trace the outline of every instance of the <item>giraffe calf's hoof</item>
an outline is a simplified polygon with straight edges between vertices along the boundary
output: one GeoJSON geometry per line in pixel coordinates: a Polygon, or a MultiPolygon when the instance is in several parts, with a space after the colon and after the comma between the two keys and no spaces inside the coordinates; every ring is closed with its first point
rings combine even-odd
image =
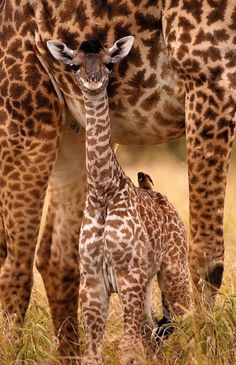
{"type": "Polygon", "coordinates": [[[123,354],[122,358],[120,358],[120,361],[121,365],[147,365],[147,363],[145,359],[140,355],[138,353],[130,352],[126,354],[123,354]]]}
{"type": "Polygon", "coordinates": [[[119,356],[120,364],[123,365],[146,365],[147,363],[145,358],[145,354],[142,343],[136,343],[138,344],[131,343],[130,345],[128,341],[126,342],[128,343],[122,343],[120,346],[119,352],[119,356]]]}
{"type": "Polygon", "coordinates": [[[157,321],[157,328],[154,329],[152,334],[152,338],[155,339],[156,342],[158,342],[161,340],[165,340],[173,333],[174,329],[174,327],[172,323],[167,317],[163,316],[163,317],[161,320],[157,321]]]}

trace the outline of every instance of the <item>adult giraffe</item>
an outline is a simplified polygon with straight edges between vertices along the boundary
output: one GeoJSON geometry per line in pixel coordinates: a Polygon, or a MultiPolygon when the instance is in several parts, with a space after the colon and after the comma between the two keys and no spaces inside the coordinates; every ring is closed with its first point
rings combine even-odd
{"type": "Polygon", "coordinates": [[[0,0],[0,62],[1,67],[0,90],[0,134],[1,142],[0,159],[1,163],[0,248],[1,269],[0,276],[0,295],[4,308],[18,324],[23,321],[29,302],[32,283],[32,267],[43,202],[49,179],[51,183],[51,194],[46,226],[37,257],[37,265],[43,277],[50,305],[55,331],[59,336],[61,354],[72,355],[78,351],[77,311],[79,274],[78,269],[78,249],[77,245],[85,192],[84,143],[84,129],[77,135],[70,130],[69,124],[85,124],[82,97],[69,72],[65,72],[64,66],[56,63],[46,50],[46,40],[51,39],[61,40],[74,49],[85,39],[98,37],[104,45],[112,45],[115,39],[131,34],[135,35],[135,45],[129,57],[114,69],[109,91],[113,141],[122,144],[153,144],[175,139],[186,133],[189,169],[191,238],[190,261],[192,276],[196,287],[210,296],[221,286],[224,250],[223,235],[223,213],[225,188],[230,154],[235,129],[236,109],[236,8],[234,0],[121,0],[118,5],[117,0],[0,0]]]}

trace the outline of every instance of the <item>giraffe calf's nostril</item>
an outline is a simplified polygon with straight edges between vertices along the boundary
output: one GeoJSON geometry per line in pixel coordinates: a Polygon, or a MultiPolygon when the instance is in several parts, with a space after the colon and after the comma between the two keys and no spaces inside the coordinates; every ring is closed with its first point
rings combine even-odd
{"type": "Polygon", "coordinates": [[[88,80],[91,84],[91,82],[95,82],[96,83],[100,81],[100,78],[97,76],[90,76],[89,75],[88,80]]]}

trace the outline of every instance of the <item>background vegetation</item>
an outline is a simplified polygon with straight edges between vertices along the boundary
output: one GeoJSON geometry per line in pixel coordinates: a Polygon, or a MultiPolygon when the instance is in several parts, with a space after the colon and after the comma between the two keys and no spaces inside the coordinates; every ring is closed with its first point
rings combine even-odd
{"type": "MultiPolygon", "coordinates": [[[[214,310],[210,312],[205,310],[197,313],[190,313],[187,319],[178,321],[175,333],[164,343],[157,348],[155,364],[170,365],[236,365],[236,359],[236,183],[236,169],[235,165],[236,153],[235,146],[230,169],[227,190],[225,216],[225,241],[226,245],[225,260],[225,270],[223,284],[218,296],[214,310]]],[[[137,183],[137,171],[145,171],[151,175],[155,184],[155,189],[168,196],[169,200],[173,203],[181,215],[188,228],[188,192],[187,169],[184,141],[161,146],[143,147],[119,147],[118,155],[123,167],[132,180],[137,183]]],[[[5,335],[5,327],[0,328],[0,365],[36,364],[41,365],[49,364],[52,359],[57,363],[56,347],[57,343],[53,334],[47,301],[40,275],[35,270],[35,281],[32,298],[25,325],[22,330],[23,340],[21,348],[16,350],[11,342],[5,335]]],[[[118,365],[116,349],[122,332],[122,312],[118,297],[114,295],[111,302],[109,319],[104,341],[104,357],[106,365],[118,365]]],[[[154,286],[154,301],[156,310],[160,315],[160,301],[158,287],[154,286]]],[[[83,326],[81,321],[81,335],[84,336],[83,326]]]]}

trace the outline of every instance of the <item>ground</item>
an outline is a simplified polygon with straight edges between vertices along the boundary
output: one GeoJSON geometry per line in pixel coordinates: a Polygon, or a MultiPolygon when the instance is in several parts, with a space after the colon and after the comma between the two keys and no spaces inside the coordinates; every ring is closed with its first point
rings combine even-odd
{"type": "MultiPolygon", "coordinates": [[[[223,284],[217,298],[216,306],[212,312],[189,313],[189,317],[177,324],[177,330],[169,339],[158,348],[156,364],[169,365],[236,365],[236,359],[236,217],[236,167],[234,158],[231,163],[227,190],[225,216],[225,242],[226,246],[225,257],[225,270],[223,284]]],[[[31,302],[24,328],[20,330],[23,334],[24,343],[17,352],[10,340],[5,336],[6,328],[0,325],[0,365],[46,365],[52,359],[56,359],[56,340],[53,335],[52,328],[46,296],[40,276],[35,269],[35,280],[31,302]]],[[[187,166],[185,156],[178,160],[173,154],[166,153],[164,147],[132,148],[121,148],[118,154],[122,166],[133,181],[137,184],[137,171],[143,171],[149,173],[154,181],[155,189],[168,196],[169,200],[174,204],[188,228],[188,195],[187,166]]],[[[116,350],[122,328],[122,313],[118,297],[114,295],[111,302],[109,319],[104,340],[104,365],[118,365],[116,350]]],[[[160,301],[158,287],[154,287],[154,299],[156,311],[160,314],[160,301]]],[[[83,326],[81,323],[81,335],[84,336],[83,326]]]]}

